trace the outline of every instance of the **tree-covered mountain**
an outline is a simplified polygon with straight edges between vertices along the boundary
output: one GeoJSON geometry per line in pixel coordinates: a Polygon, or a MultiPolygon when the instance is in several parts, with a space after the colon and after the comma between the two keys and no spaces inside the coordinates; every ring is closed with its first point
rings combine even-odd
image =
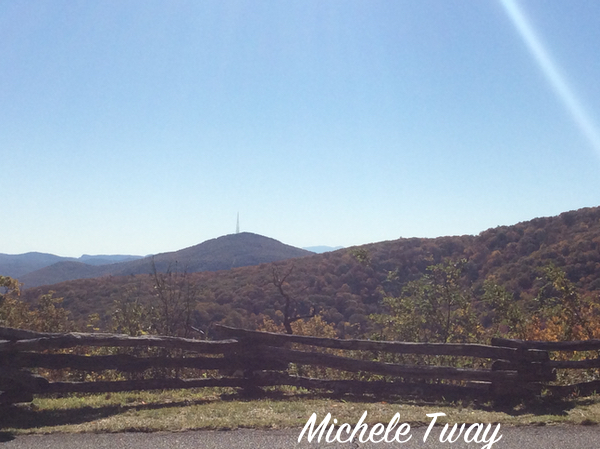
{"type": "Polygon", "coordinates": [[[45,267],[61,261],[71,260],[77,260],[73,258],[66,258],[50,254],[35,252],[30,252],[28,253],[15,255],[9,254],[0,254],[0,274],[15,278],[19,278],[28,273],[45,267]]]}
{"type": "Polygon", "coordinates": [[[15,278],[20,278],[25,275],[32,272],[60,262],[79,262],[90,265],[97,265],[110,264],[125,261],[138,259],[142,256],[124,255],[84,255],[78,258],[64,257],[51,254],[35,252],[26,253],[17,255],[7,254],[0,254],[0,275],[9,276],[15,278]]]}
{"type": "MultiPolygon", "coordinates": [[[[465,259],[463,281],[471,285],[476,292],[488,278],[507,288],[516,301],[530,300],[543,285],[541,278],[545,267],[552,264],[562,269],[578,290],[597,299],[600,288],[600,207],[567,212],[554,217],[538,218],[511,226],[502,226],[484,231],[476,236],[467,235],[431,239],[413,238],[375,243],[294,259],[239,268],[223,265],[221,271],[193,273],[185,280],[197,286],[198,298],[194,313],[195,323],[200,327],[212,322],[223,322],[231,325],[253,327],[264,315],[280,322],[286,296],[298,305],[299,314],[309,313],[313,306],[330,323],[346,323],[359,327],[366,325],[368,315],[382,312],[382,298],[387,295],[398,295],[406,284],[423,276],[429,266],[447,260],[465,259]]],[[[81,321],[90,313],[98,312],[105,321],[115,306],[115,302],[125,297],[134,297],[143,302],[151,300],[155,294],[152,277],[146,275],[83,279],[25,291],[24,296],[30,300],[49,290],[64,298],[64,305],[81,321]]],[[[169,256],[163,262],[176,260],[169,256]]]]}
{"type": "Polygon", "coordinates": [[[60,282],[81,279],[85,279],[106,276],[123,276],[145,274],[151,273],[155,267],[158,272],[165,272],[169,270],[177,270],[192,273],[204,271],[217,271],[307,256],[314,253],[301,249],[286,245],[274,239],[246,232],[224,236],[206,241],[200,244],[177,251],[164,253],[128,261],[103,265],[94,265],[73,261],[61,261],[38,270],[24,275],[19,278],[26,288],[55,284],[60,282]]]}

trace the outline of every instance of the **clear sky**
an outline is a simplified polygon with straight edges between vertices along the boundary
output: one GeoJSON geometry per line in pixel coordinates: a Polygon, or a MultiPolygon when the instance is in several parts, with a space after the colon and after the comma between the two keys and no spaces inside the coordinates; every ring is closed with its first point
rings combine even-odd
{"type": "Polygon", "coordinates": [[[407,237],[476,234],[486,229],[600,204],[600,52],[600,2],[596,0],[561,1],[461,0],[302,0],[296,1],[0,0],[0,253],[47,252],[65,256],[114,253],[142,255],[180,249],[235,231],[238,211],[241,230],[268,236],[295,246],[346,246],[407,237]]]}

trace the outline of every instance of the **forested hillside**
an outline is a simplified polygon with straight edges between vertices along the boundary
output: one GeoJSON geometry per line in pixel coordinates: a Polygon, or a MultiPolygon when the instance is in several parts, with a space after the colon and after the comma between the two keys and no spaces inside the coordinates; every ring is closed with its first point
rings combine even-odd
{"type": "MultiPolygon", "coordinates": [[[[165,286],[182,292],[184,284],[194,296],[193,326],[206,329],[210,323],[219,322],[237,326],[256,327],[267,317],[280,324],[286,301],[291,304],[294,317],[319,313],[327,321],[341,327],[353,327],[357,333],[370,327],[369,315],[386,311],[382,301],[385,296],[398,296],[407,282],[417,280],[427,273],[427,267],[448,260],[457,261],[464,259],[461,282],[476,292],[481,292],[486,279],[493,280],[509,292],[515,302],[531,300],[544,285],[544,267],[552,264],[562,269],[578,291],[597,299],[600,288],[600,208],[587,208],[547,218],[537,218],[527,222],[487,230],[476,236],[460,236],[431,239],[413,238],[382,242],[280,262],[213,272],[185,274],[175,272],[161,278],[165,286]]],[[[112,314],[125,302],[151,303],[156,296],[157,277],[146,274],[131,276],[110,276],[66,282],[47,287],[26,290],[22,296],[30,301],[51,290],[55,291],[55,296],[64,298],[63,305],[79,323],[85,323],[90,314],[98,313],[100,327],[108,327],[112,314]]]]}

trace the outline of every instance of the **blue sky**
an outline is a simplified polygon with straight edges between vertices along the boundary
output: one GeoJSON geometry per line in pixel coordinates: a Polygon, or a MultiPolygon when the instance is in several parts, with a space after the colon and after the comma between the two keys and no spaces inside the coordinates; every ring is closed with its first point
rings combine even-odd
{"type": "Polygon", "coordinates": [[[49,252],[65,256],[114,253],[147,254],[175,250],[235,231],[237,212],[242,230],[269,236],[294,246],[331,245],[347,246],[406,237],[476,234],[486,229],[600,204],[600,141],[595,139],[600,120],[600,59],[598,55],[600,2],[439,0],[355,1],[140,1],[0,1],[0,138],[2,214],[0,221],[0,253],[49,252]],[[516,14],[526,21],[519,28],[516,14]]]}

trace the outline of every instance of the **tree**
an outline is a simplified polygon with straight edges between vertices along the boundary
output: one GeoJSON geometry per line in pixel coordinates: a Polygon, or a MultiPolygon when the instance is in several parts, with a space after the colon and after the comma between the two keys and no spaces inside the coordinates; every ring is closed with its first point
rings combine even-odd
{"type": "Polygon", "coordinates": [[[52,290],[48,294],[42,295],[38,298],[37,308],[35,316],[35,330],[43,332],[67,332],[72,331],[74,327],[73,323],[70,319],[70,313],[60,306],[63,301],[63,297],[55,298],[52,290]]]}
{"type": "Polygon", "coordinates": [[[525,312],[515,300],[514,295],[490,278],[485,280],[483,286],[484,292],[482,298],[483,302],[488,305],[492,312],[492,325],[488,332],[492,335],[517,338],[521,339],[525,338],[525,328],[527,321],[525,312]]]}
{"type": "Polygon", "coordinates": [[[300,320],[314,317],[317,313],[317,307],[313,305],[309,306],[310,312],[305,315],[300,315],[300,309],[303,305],[298,298],[293,296],[287,291],[289,286],[287,280],[295,268],[293,264],[284,274],[280,273],[278,266],[273,265],[272,270],[272,283],[277,289],[284,301],[282,313],[283,313],[283,325],[287,334],[293,334],[292,323],[300,320]]]}
{"type": "Polygon", "coordinates": [[[370,266],[371,264],[371,257],[368,250],[364,248],[357,248],[351,250],[350,253],[356,260],[356,261],[362,265],[366,266],[370,266]]]}
{"type": "Polygon", "coordinates": [[[406,341],[437,342],[469,342],[476,341],[482,333],[482,328],[473,310],[472,304],[474,296],[471,288],[463,286],[462,275],[465,259],[455,262],[448,260],[441,263],[429,266],[425,275],[420,278],[405,285],[400,296],[385,296],[383,301],[389,313],[370,316],[381,327],[384,337],[406,341]]]}
{"type": "Polygon", "coordinates": [[[157,302],[154,317],[154,327],[158,333],[162,335],[187,337],[192,327],[192,316],[197,302],[198,292],[197,286],[190,281],[189,274],[185,271],[182,272],[178,271],[176,262],[174,271],[169,267],[166,273],[159,273],[156,268],[154,261],[152,259],[152,278],[154,282],[154,291],[157,302]]]}
{"type": "Polygon", "coordinates": [[[139,336],[150,333],[153,321],[154,308],[144,305],[140,299],[139,286],[136,288],[126,287],[124,294],[120,295],[114,302],[115,308],[112,314],[111,327],[114,332],[127,334],[133,336],[139,336]]]}
{"type": "Polygon", "coordinates": [[[590,318],[596,314],[598,307],[580,295],[573,283],[567,277],[566,273],[562,269],[550,264],[543,269],[545,282],[535,299],[537,309],[535,313],[538,322],[547,324],[551,322],[558,326],[560,334],[553,337],[563,340],[590,339],[595,338],[594,327],[590,318]]]}
{"type": "Polygon", "coordinates": [[[0,276],[0,323],[4,326],[19,328],[26,328],[30,327],[33,316],[31,311],[28,305],[19,299],[20,293],[20,285],[17,280],[7,276],[0,276]]]}
{"type": "Polygon", "coordinates": [[[60,306],[64,298],[55,298],[53,290],[47,293],[42,295],[38,298],[36,307],[32,309],[30,305],[20,300],[20,285],[18,281],[12,278],[4,276],[0,276],[0,323],[5,326],[24,329],[29,329],[44,332],[64,332],[71,331],[74,326],[70,316],[69,312],[60,306]]]}
{"type": "Polygon", "coordinates": [[[0,276],[0,305],[8,295],[14,295],[18,296],[20,293],[20,285],[17,280],[7,276],[0,276]]]}

